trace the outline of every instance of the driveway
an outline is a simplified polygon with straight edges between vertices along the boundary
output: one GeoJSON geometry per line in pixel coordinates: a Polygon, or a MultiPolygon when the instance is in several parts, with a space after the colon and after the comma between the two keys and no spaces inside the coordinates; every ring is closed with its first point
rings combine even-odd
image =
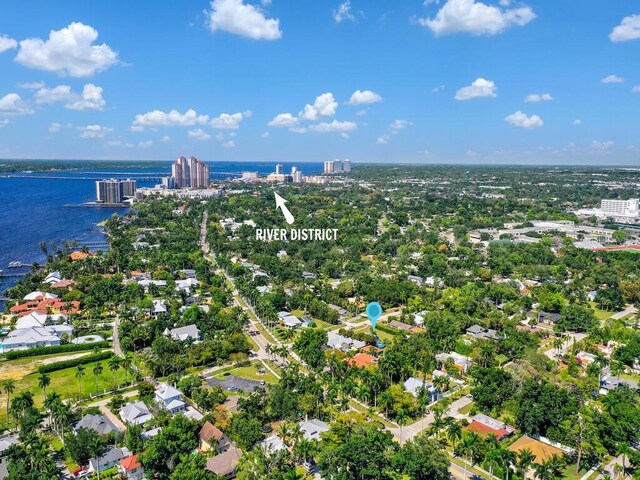
{"type": "Polygon", "coordinates": [[[209,386],[219,386],[228,391],[242,391],[247,393],[251,393],[258,387],[262,386],[261,381],[247,379],[229,375],[222,380],[212,377],[206,378],[205,381],[209,386]]]}
{"type": "MultiPolygon", "coordinates": [[[[89,405],[91,407],[97,407],[101,412],[105,416],[121,431],[123,432],[126,430],[126,426],[117,415],[116,415],[109,409],[107,405],[111,400],[111,398],[110,398],[95,402],[89,405]]],[[[126,399],[138,395],[137,390],[123,393],[123,398],[126,399]]]]}

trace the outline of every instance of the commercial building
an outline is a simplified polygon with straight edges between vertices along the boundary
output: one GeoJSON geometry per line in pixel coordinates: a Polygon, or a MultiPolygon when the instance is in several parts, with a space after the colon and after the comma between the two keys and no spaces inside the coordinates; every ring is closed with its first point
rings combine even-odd
{"type": "Polygon", "coordinates": [[[612,218],[612,219],[623,222],[633,221],[634,222],[640,220],[640,199],[636,198],[632,198],[627,200],[607,199],[601,199],[600,209],[594,208],[590,208],[580,209],[574,212],[577,216],[588,217],[594,216],[600,219],[612,218]]]}
{"type": "Polygon", "coordinates": [[[172,175],[176,188],[208,188],[210,185],[210,166],[193,156],[188,159],[181,155],[172,166],[172,175]]]}
{"type": "Polygon", "coordinates": [[[241,179],[244,180],[253,180],[258,178],[259,176],[259,172],[255,171],[244,171],[243,170],[241,179]]]}

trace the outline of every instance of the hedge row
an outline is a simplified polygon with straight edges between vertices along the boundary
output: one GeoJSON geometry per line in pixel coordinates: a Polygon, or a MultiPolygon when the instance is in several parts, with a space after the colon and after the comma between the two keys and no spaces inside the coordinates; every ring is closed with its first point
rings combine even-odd
{"type": "Polygon", "coordinates": [[[48,373],[64,369],[75,367],[79,365],[96,362],[108,359],[115,354],[111,351],[106,351],[73,359],[42,365],[38,369],[39,373],[48,373]]]}
{"type": "Polygon", "coordinates": [[[41,347],[37,347],[25,350],[14,350],[7,352],[5,356],[8,360],[12,360],[20,358],[38,356],[51,354],[73,352],[91,350],[95,348],[109,348],[109,342],[105,340],[105,341],[83,344],[64,344],[53,346],[41,347]]]}

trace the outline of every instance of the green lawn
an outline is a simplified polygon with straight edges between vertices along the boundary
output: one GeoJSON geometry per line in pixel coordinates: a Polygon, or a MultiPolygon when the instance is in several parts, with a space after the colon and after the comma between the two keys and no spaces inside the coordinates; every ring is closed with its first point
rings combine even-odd
{"type": "Polygon", "coordinates": [[[459,409],[459,413],[465,415],[469,413],[473,407],[474,406],[474,402],[471,402],[471,403],[459,409]]]}
{"type": "Polygon", "coordinates": [[[595,316],[600,320],[605,320],[611,317],[611,315],[616,312],[611,312],[599,309],[597,306],[596,302],[589,302],[589,304],[595,312],[595,316]]]}
{"type": "Polygon", "coordinates": [[[225,373],[239,377],[258,381],[263,380],[267,383],[274,384],[278,382],[277,378],[267,369],[265,369],[265,373],[259,373],[258,368],[263,365],[260,363],[254,363],[249,366],[232,368],[232,369],[222,371],[216,373],[215,377],[219,379],[224,379],[225,373]]]}
{"type": "Polygon", "coordinates": [[[587,470],[581,469],[579,473],[576,473],[576,463],[567,466],[563,471],[563,480],[578,480],[587,473],[587,470]]]}
{"type": "MultiPolygon", "coordinates": [[[[112,390],[126,381],[126,374],[123,369],[113,372],[109,370],[107,360],[84,365],[85,376],[81,378],[80,385],[75,375],[77,371],[75,367],[49,373],[51,383],[47,388],[47,392],[55,391],[60,394],[62,398],[77,398],[80,391],[83,398],[96,393],[96,380],[92,370],[98,363],[102,363],[103,371],[98,377],[98,391],[112,390]]],[[[44,392],[38,385],[38,372],[24,376],[20,380],[15,380],[15,390],[12,396],[23,391],[31,391],[34,396],[34,400],[37,406],[41,406],[44,399],[44,392]]],[[[6,410],[6,394],[1,394],[0,399],[0,423],[7,421],[6,410]]]]}

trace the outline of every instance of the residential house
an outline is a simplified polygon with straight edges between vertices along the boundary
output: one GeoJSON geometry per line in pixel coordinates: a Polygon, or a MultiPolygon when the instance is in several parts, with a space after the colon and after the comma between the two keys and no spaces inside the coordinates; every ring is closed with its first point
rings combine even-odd
{"type": "Polygon", "coordinates": [[[119,472],[128,480],[143,480],[145,477],[145,473],[143,468],[138,458],[138,454],[120,460],[118,468],[119,472]]]}
{"type": "Polygon", "coordinates": [[[151,420],[153,417],[147,406],[141,401],[137,401],[128,403],[121,408],[119,412],[120,418],[126,423],[141,425],[151,420]]]}
{"type": "Polygon", "coordinates": [[[217,453],[221,453],[229,449],[231,442],[225,434],[214,425],[207,421],[200,430],[198,435],[199,439],[199,447],[202,452],[216,451],[217,453]]]}
{"type": "Polygon", "coordinates": [[[475,432],[483,436],[487,436],[492,434],[500,441],[510,436],[514,433],[515,429],[503,422],[483,414],[477,414],[471,418],[472,422],[468,425],[467,429],[475,432]]]}
{"type": "Polygon", "coordinates": [[[587,352],[582,351],[582,352],[577,353],[575,358],[580,366],[585,367],[592,364],[593,363],[597,360],[597,356],[587,352]]]}
{"type": "Polygon", "coordinates": [[[150,313],[152,317],[156,318],[161,315],[167,314],[168,312],[166,305],[164,300],[153,300],[153,305],[150,313]]]}
{"type": "Polygon", "coordinates": [[[435,356],[436,360],[437,360],[444,365],[450,360],[453,361],[454,367],[461,371],[465,373],[472,364],[472,360],[468,357],[461,355],[456,352],[451,352],[447,353],[442,353],[435,356]]]}
{"type": "Polygon", "coordinates": [[[408,333],[419,333],[423,331],[423,329],[419,327],[412,325],[407,324],[396,320],[393,320],[389,322],[389,326],[396,329],[404,331],[408,333]]]}
{"type": "Polygon", "coordinates": [[[151,285],[155,285],[157,287],[166,287],[167,285],[167,281],[165,280],[155,280],[147,278],[143,278],[137,282],[140,286],[142,286],[145,292],[148,293],[151,285]]]}
{"type": "Polygon", "coordinates": [[[0,457],[4,456],[5,451],[12,446],[17,444],[19,443],[19,439],[17,434],[13,435],[10,435],[2,437],[0,437],[0,457]]]}
{"type": "Polygon", "coordinates": [[[215,456],[207,459],[206,468],[209,471],[217,475],[223,479],[227,479],[234,478],[237,465],[239,460],[242,455],[242,451],[239,448],[233,447],[226,451],[215,456]]]}
{"type": "Polygon", "coordinates": [[[328,304],[328,307],[338,313],[340,319],[343,319],[348,316],[348,311],[342,307],[336,305],[330,304],[328,304]]]}
{"type": "Polygon", "coordinates": [[[2,341],[2,349],[3,353],[14,350],[24,350],[37,347],[61,345],[61,338],[56,332],[53,327],[32,327],[34,328],[19,329],[11,331],[2,341]]]}
{"type": "Polygon", "coordinates": [[[296,329],[302,326],[303,322],[294,315],[286,311],[282,311],[278,313],[279,320],[283,323],[286,328],[291,329],[296,329]]]}
{"type": "Polygon", "coordinates": [[[46,292],[40,291],[34,291],[24,296],[23,300],[26,301],[32,301],[48,299],[55,299],[59,298],[58,295],[46,292]]]}
{"type": "Polygon", "coordinates": [[[110,447],[100,458],[92,458],[89,460],[88,471],[91,473],[100,471],[101,472],[116,466],[119,465],[120,461],[125,458],[130,456],[129,450],[125,447],[120,448],[110,447]]]}
{"type": "Polygon", "coordinates": [[[559,320],[561,318],[561,314],[557,313],[551,313],[543,311],[539,311],[537,314],[537,322],[539,323],[556,324],[559,320]]]}
{"type": "Polygon", "coordinates": [[[63,280],[63,278],[59,272],[55,271],[48,274],[45,278],[42,283],[53,284],[59,282],[63,280]]]}
{"type": "Polygon", "coordinates": [[[479,325],[475,324],[468,328],[467,327],[466,333],[471,336],[478,340],[498,340],[499,336],[497,331],[492,329],[486,329],[479,325]]]}
{"type": "Polygon", "coordinates": [[[190,293],[199,285],[199,281],[194,278],[189,278],[182,280],[175,280],[176,287],[175,287],[177,291],[184,291],[190,293]]]}
{"type": "Polygon", "coordinates": [[[95,432],[102,435],[112,433],[110,432],[119,433],[120,431],[112,421],[105,416],[101,415],[85,414],[74,426],[74,432],[77,432],[81,427],[95,432]]]}
{"type": "Polygon", "coordinates": [[[424,381],[414,377],[409,377],[404,383],[404,387],[407,392],[411,393],[414,397],[418,398],[422,392],[427,395],[430,401],[429,403],[432,403],[443,397],[442,396],[439,389],[430,383],[424,381]]]}
{"type": "Polygon", "coordinates": [[[305,280],[312,280],[317,278],[317,275],[313,273],[309,272],[303,272],[302,274],[302,278],[305,280]]]}
{"type": "Polygon", "coordinates": [[[330,426],[324,422],[318,419],[313,419],[308,421],[302,422],[300,423],[300,427],[306,440],[321,440],[320,435],[330,429],[330,426]]]}
{"type": "Polygon", "coordinates": [[[155,392],[155,401],[160,407],[174,414],[180,413],[185,411],[187,407],[183,399],[182,393],[180,391],[166,383],[161,382],[155,392]]]}
{"type": "Polygon", "coordinates": [[[166,329],[164,333],[167,336],[169,336],[175,340],[182,341],[187,341],[189,340],[195,343],[201,341],[201,333],[195,324],[191,324],[186,326],[174,328],[170,330],[166,329]]]}
{"type": "Polygon", "coordinates": [[[414,323],[416,326],[421,328],[424,327],[424,323],[426,316],[427,312],[428,311],[424,310],[420,312],[415,314],[414,319],[414,323]]]}
{"type": "Polygon", "coordinates": [[[358,349],[363,348],[366,344],[365,342],[349,338],[336,333],[332,331],[327,332],[328,336],[327,346],[330,348],[335,348],[345,352],[352,349],[358,349]]]}
{"type": "Polygon", "coordinates": [[[265,451],[273,453],[279,450],[285,450],[286,446],[281,438],[276,434],[274,434],[262,441],[261,444],[265,451]]]}
{"type": "Polygon", "coordinates": [[[345,361],[351,366],[363,368],[367,368],[378,363],[378,358],[368,353],[359,352],[351,358],[346,358],[345,361]]]}

